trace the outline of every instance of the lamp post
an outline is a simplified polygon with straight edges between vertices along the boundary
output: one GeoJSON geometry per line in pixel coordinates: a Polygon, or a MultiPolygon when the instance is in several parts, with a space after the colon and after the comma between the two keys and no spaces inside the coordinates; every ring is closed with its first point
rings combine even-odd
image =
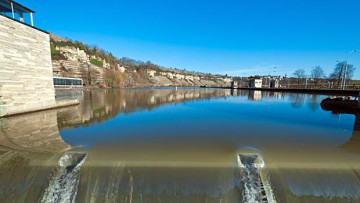
{"type": "Polygon", "coordinates": [[[343,91],[346,87],[346,82],[347,78],[346,80],[347,75],[348,63],[349,57],[350,57],[352,53],[360,52],[360,50],[354,50],[350,52],[349,53],[347,57],[347,60],[345,62],[345,70],[343,80],[343,89],[342,87],[343,91]]]}

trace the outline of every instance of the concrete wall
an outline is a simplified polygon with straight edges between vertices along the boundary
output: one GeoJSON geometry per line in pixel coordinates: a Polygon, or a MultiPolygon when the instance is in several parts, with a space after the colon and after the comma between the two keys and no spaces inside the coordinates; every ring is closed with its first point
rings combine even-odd
{"type": "Polygon", "coordinates": [[[6,115],[14,114],[54,107],[55,105],[55,93],[53,85],[53,78],[51,57],[50,48],[50,39],[48,34],[0,15],[0,117],[6,115]]]}

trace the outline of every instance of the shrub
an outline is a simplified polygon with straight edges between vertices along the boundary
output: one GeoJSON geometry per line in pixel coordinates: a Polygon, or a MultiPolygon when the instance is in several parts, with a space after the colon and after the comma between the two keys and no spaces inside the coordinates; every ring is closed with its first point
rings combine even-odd
{"type": "Polygon", "coordinates": [[[99,67],[103,67],[103,61],[95,59],[91,59],[90,62],[90,63],[99,67]]]}
{"type": "Polygon", "coordinates": [[[62,54],[57,50],[56,49],[54,45],[52,44],[50,44],[51,56],[53,60],[64,60],[66,59],[64,55],[62,54]]]}

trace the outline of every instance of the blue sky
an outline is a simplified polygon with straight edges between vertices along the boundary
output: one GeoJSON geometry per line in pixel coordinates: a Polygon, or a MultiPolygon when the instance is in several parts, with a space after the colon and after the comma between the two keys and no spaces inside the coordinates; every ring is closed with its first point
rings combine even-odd
{"type": "MultiPolygon", "coordinates": [[[[290,75],[298,68],[305,68],[309,74],[312,66],[321,65],[327,74],[333,70],[337,60],[345,60],[351,50],[360,49],[360,17],[359,13],[360,1],[356,0],[250,0],[156,0],[149,1],[141,0],[113,0],[103,1],[81,0],[74,1],[64,0],[42,1],[19,0],[19,2],[35,10],[35,25],[50,32],[92,45],[97,45],[119,57],[125,56],[143,61],[150,60],[154,63],[164,66],[197,71],[235,75],[250,75],[259,74],[290,75]]],[[[358,68],[355,77],[360,79],[360,52],[350,57],[349,62],[358,68]]]]}

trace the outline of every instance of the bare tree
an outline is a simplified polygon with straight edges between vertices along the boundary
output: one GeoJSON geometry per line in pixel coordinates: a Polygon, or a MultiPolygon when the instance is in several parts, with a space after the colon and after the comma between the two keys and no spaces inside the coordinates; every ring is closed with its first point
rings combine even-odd
{"type": "Polygon", "coordinates": [[[87,66],[82,66],[80,69],[80,73],[82,80],[83,78],[84,83],[86,86],[90,86],[92,85],[92,81],[95,79],[96,71],[93,69],[92,69],[90,64],[85,65],[87,66]]]}
{"type": "Polygon", "coordinates": [[[323,70],[322,67],[318,66],[314,66],[316,67],[313,67],[311,72],[311,76],[314,80],[315,84],[316,87],[320,81],[324,76],[325,75],[323,70]]]}
{"type": "Polygon", "coordinates": [[[342,61],[342,62],[337,63],[334,69],[333,73],[329,74],[331,75],[329,76],[332,81],[337,83],[338,88],[340,85],[341,80],[344,78],[344,73],[346,68],[346,79],[350,79],[353,77],[355,69],[355,67],[351,64],[346,65],[346,61],[342,61]]]}
{"type": "Polygon", "coordinates": [[[122,79],[122,73],[120,71],[109,69],[111,70],[106,70],[105,75],[105,81],[107,85],[107,86],[111,87],[115,87],[119,86],[122,79]]]}
{"type": "Polygon", "coordinates": [[[305,70],[303,69],[298,69],[292,74],[297,78],[298,84],[300,84],[300,80],[305,78],[306,77],[305,70]]]}

